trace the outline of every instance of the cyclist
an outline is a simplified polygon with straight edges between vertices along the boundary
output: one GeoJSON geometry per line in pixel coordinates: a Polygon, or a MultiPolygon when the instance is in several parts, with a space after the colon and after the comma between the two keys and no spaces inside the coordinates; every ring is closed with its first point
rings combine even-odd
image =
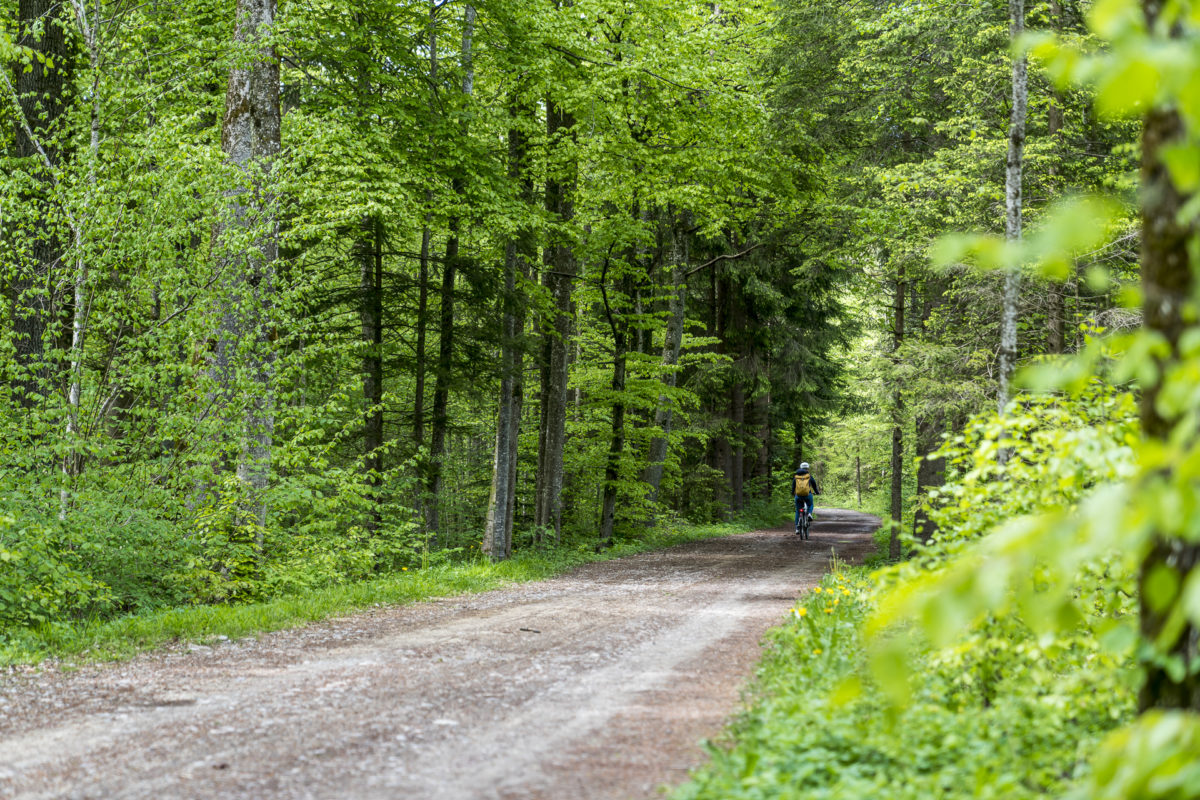
{"type": "Polygon", "coordinates": [[[814,496],[820,494],[820,490],[807,462],[802,462],[792,476],[791,487],[795,508],[795,534],[801,534],[802,509],[806,510],[809,520],[814,519],[814,496]]]}

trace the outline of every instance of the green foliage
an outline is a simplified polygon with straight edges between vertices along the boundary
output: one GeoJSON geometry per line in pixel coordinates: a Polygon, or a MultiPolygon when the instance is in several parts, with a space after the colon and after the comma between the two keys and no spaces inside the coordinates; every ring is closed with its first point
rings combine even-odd
{"type": "Polygon", "coordinates": [[[1081,393],[1070,395],[1019,395],[1003,418],[991,412],[976,417],[929,458],[945,459],[948,485],[931,490],[928,497],[932,518],[939,526],[938,544],[928,552],[942,558],[960,543],[977,539],[1004,522],[1044,508],[1071,508],[1099,485],[1112,484],[1129,477],[1134,471],[1134,449],[1140,432],[1135,395],[1094,379],[1081,393]],[[1000,463],[1000,451],[1007,451],[1007,461],[1000,463]]]}
{"type": "Polygon", "coordinates": [[[1095,642],[1083,636],[1046,648],[1021,628],[995,623],[951,651],[920,648],[907,666],[913,699],[902,714],[890,709],[881,686],[863,678],[869,651],[861,626],[873,609],[876,588],[863,570],[843,570],[835,562],[832,574],[798,602],[787,623],[769,634],[769,649],[754,687],[754,702],[732,727],[733,744],[711,748],[712,761],[671,796],[677,800],[764,798],[1015,798],[1051,796],[1071,787],[1089,772],[1088,761],[1104,735],[1133,712],[1133,692],[1117,664],[1100,656],[1095,642]]]}
{"type": "Polygon", "coordinates": [[[65,525],[48,522],[32,523],[24,518],[20,523],[12,516],[0,514],[0,600],[0,627],[41,624],[71,614],[105,609],[113,602],[108,587],[93,578],[81,568],[89,556],[100,548],[73,536],[65,525]]]}

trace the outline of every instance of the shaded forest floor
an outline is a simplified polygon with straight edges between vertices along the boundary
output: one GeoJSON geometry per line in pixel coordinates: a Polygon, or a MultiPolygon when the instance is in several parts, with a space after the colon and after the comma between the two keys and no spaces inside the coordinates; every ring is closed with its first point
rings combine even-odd
{"type": "Polygon", "coordinates": [[[704,756],[698,741],[718,735],[761,654],[760,638],[826,570],[831,549],[855,564],[873,551],[878,518],[856,512],[821,509],[808,542],[779,529],[689,543],[671,549],[587,565],[559,578],[473,595],[376,610],[243,641],[159,651],[124,663],[8,678],[0,690],[0,796],[22,798],[264,797],[281,798],[656,798],[658,785],[678,783],[704,756]]]}

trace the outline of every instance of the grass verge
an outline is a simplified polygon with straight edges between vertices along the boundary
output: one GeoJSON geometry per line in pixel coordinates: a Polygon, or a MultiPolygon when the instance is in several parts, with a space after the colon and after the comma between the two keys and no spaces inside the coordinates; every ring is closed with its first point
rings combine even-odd
{"type": "Polygon", "coordinates": [[[123,659],[174,641],[209,642],[220,636],[236,639],[259,633],[292,627],[378,605],[404,604],[437,597],[480,592],[517,583],[549,578],[586,563],[607,560],[697,540],[735,534],[749,530],[745,524],[729,523],[716,525],[660,527],[635,541],[621,542],[599,554],[586,547],[521,552],[508,561],[492,564],[484,560],[433,566],[352,584],[338,585],[254,603],[182,607],[104,620],[82,620],[0,631],[0,667],[37,664],[52,658],[69,663],[123,659]]]}

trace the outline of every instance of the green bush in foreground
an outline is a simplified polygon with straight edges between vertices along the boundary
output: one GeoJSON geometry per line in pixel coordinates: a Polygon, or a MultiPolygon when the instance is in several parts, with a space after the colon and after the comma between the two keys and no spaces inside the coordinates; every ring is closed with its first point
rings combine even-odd
{"type": "Polygon", "coordinates": [[[1045,649],[1022,625],[1011,621],[987,625],[959,647],[939,651],[925,650],[911,663],[912,702],[901,711],[890,705],[885,693],[865,679],[867,653],[861,633],[875,591],[864,570],[842,570],[835,564],[834,572],[796,606],[788,622],[770,634],[768,653],[760,668],[755,701],[733,727],[731,748],[711,747],[712,761],[672,795],[674,800],[733,800],[803,798],[862,800],[946,798],[1024,798],[1060,794],[1088,770],[1087,762],[1107,732],[1132,718],[1135,708],[1131,679],[1122,665],[1105,655],[1089,636],[1060,637],[1045,649]]]}

